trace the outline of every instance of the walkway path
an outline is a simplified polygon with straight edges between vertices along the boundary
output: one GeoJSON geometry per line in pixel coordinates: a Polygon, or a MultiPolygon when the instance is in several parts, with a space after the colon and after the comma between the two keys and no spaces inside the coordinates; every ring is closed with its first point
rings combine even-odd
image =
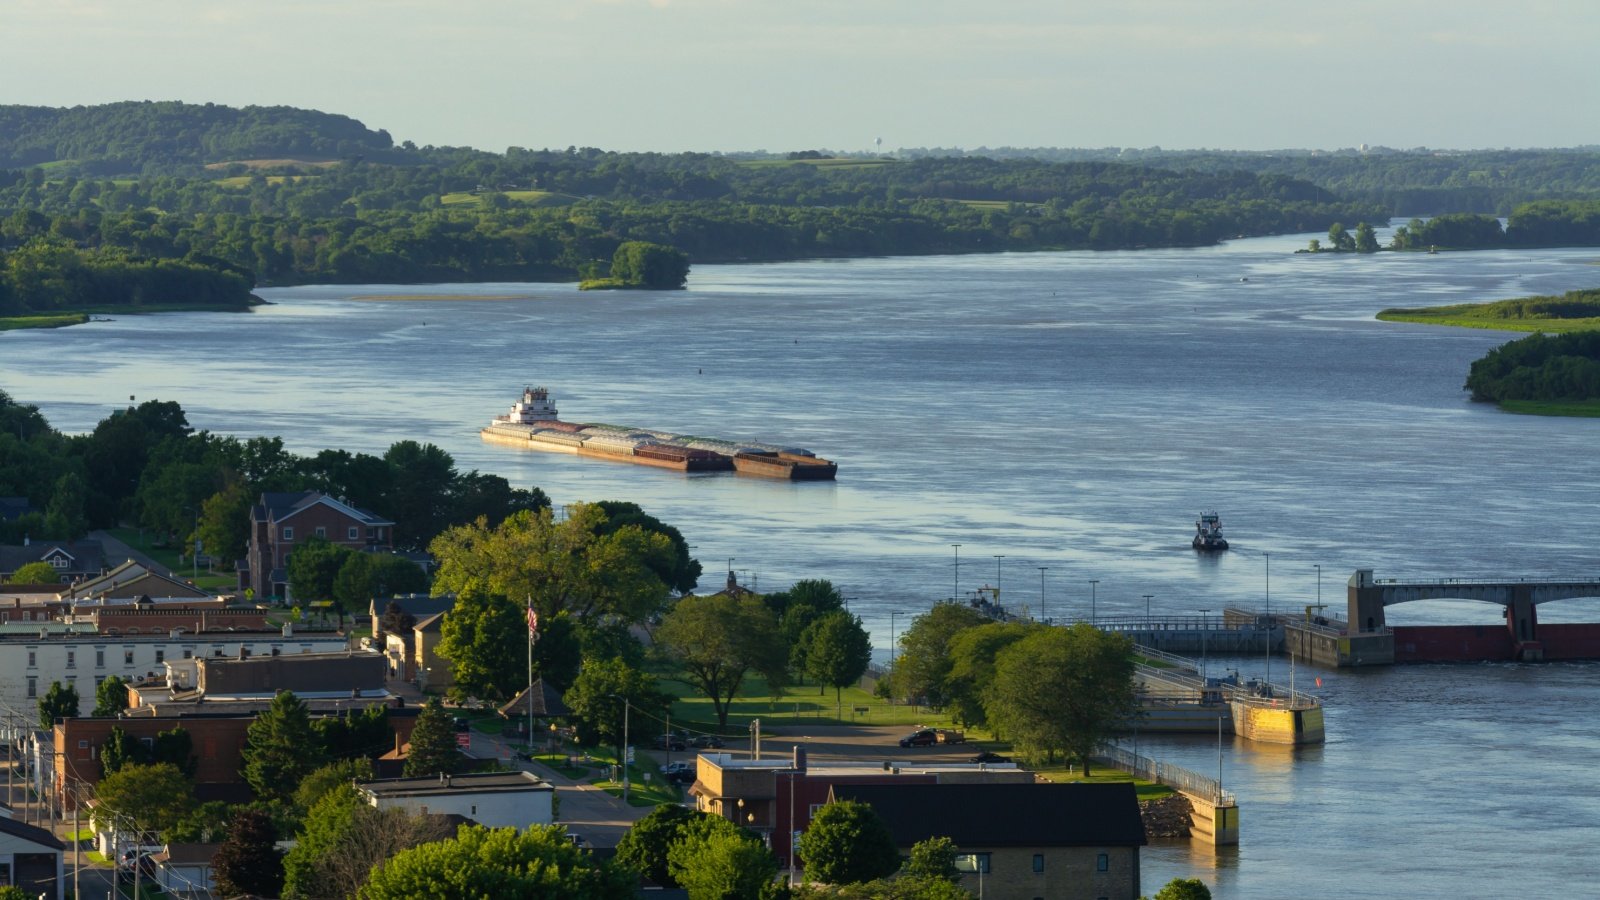
{"type": "Polygon", "coordinates": [[[594,785],[578,781],[540,763],[516,759],[511,738],[472,731],[469,752],[478,758],[495,758],[509,766],[534,773],[555,787],[560,803],[559,823],[565,825],[570,833],[580,834],[592,845],[598,847],[614,847],[632,824],[650,812],[651,807],[637,807],[626,804],[594,785]]]}

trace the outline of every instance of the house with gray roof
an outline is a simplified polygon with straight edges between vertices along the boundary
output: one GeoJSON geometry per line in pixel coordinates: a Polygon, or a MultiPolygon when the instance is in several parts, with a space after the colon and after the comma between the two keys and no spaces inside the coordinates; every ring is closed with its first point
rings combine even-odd
{"type": "Polygon", "coordinates": [[[246,558],[238,563],[239,586],[255,599],[288,598],[287,560],[295,547],[314,537],[351,549],[370,552],[392,552],[394,522],[326,494],[314,491],[263,493],[251,510],[250,537],[246,558]]]}

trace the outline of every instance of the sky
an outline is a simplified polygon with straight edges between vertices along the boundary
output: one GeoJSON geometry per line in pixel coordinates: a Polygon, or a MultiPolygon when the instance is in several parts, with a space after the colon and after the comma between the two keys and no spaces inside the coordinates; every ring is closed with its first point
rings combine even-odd
{"type": "Polygon", "coordinates": [[[616,150],[856,150],[909,147],[1136,147],[1258,149],[1380,146],[1451,148],[1550,147],[1600,144],[1599,2],[1592,0],[963,0],[83,0],[0,0],[0,103],[61,106],[148,99],[309,107],[349,115],[400,140],[488,149],[590,146],[616,150]]]}

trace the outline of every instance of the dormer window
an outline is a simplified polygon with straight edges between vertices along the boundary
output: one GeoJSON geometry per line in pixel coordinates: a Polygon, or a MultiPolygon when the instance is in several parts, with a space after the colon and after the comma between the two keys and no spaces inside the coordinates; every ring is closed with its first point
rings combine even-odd
{"type": "Polygon", "coordinates": [[[54,567],[60,569],[64,569],[69,566],[69,562],[65,557],[59,556],[55,556],[50,559],[50,564],[54,567]]]}

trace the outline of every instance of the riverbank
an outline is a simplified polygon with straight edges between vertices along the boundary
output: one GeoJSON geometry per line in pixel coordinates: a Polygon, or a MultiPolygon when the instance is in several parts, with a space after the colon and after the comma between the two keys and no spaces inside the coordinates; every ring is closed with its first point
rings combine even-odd
{"type": "Polygon", "coordinates": [[[107,321],[111,316],[180,312],[248,312],[257,306],[267,305],[269,301],[253,296],[249,304],[158,304],[133,307],[94,307],[80,310],[64,311],[45,314],[33,313],[17,316],[0,316],[0,331],[47,328],[60,328],[95,321],[107,321]]]}

